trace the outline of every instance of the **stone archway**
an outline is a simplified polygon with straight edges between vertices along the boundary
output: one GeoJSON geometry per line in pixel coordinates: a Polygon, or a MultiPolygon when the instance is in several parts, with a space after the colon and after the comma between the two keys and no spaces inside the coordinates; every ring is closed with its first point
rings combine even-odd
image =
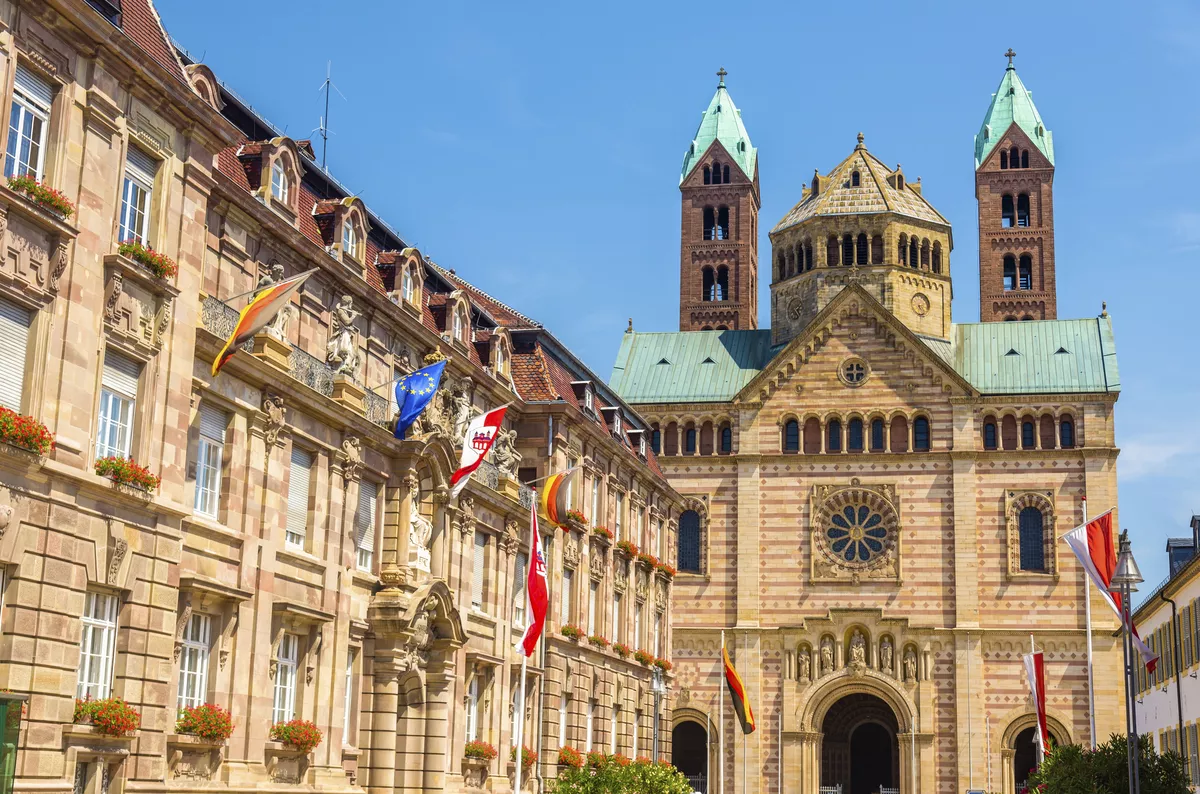
{"type": "Polygon", "coordinates": [[[692,790],[707,794],[709,777],[708,771],[709,739],[705,726],[698,722],[689,719],[678,722],[672,729],[671,762],[687,777],[692,790]]]}
{"type": "Polygon", "coordinates": [[[878,696],[866,693],[852,693],[841,697],[826,713],[820,726],[823,735],[820,786],[825,787],[840,786],[843,794],[874,794],[882,788],[898,789],[900,785],[899,723],[893,709],[878,696]]]}
{"type": "MultiPolygon", "coordinates": [[[[1011,720],[1001,736],[1002,782],[1002,794],[1017,794],[1028,777],[1030,770],[1036,768],[1036,750],[1034,742],[1034,727],[1036,723],[1036,716],[1031,712],[1020,714],[1011,720]]],[[[1061,714],[1051,712],[1047,717],[1047,728],[1052,744],[1057,745],[1072,742],[1072,737],[1061,714]]]]}

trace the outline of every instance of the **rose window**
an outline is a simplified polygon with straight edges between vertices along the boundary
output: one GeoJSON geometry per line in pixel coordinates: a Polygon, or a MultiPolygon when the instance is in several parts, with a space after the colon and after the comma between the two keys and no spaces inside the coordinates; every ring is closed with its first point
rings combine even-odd
{"type": "Polygon", "coordinates": [[[892,503],[876,490],[868,487],[851,487],[832,491],[818,505],[816,532],[817,544],[826,558],[837,567],[859,569],[872,568],[894,554],[897,540],[898,516],[892,503]]]}
{"type": "Polygon", "coordinates": [[[841,512],[830,516],[830,526],[825,530],[831,551],[847,562],[867,562],[884,550],[888,535],[888,530],[883,524],[883,516],[866,505],[845,506],[841,512]]]}

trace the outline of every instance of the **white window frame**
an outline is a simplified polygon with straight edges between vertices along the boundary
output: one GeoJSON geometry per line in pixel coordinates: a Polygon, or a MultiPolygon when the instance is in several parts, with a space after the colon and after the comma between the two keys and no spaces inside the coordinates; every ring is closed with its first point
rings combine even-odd
{"type": "Polygon", "coordinates": [[[471,607],[478,611],[484,611],[485,587],[487,552],[487,534],[481,531],[476,531],[474,538],[471,592],[471,607]]]}
{"type": "Polygon", "coordinates": [[[311,493],[312,472],[315,461],[312,453],[293,445],[290,457],[288,493],[288,503],[285,512],[285,546],[295,549],[305,550],[311,493]],[[299,523],[300,509],[293,510],[291,503],[292,497],[301,495],[292,489],[299,488],[299,481],[292,482],[300,471],[307,478],[304,483],[303,527],[299,523]],[[298,459],[299,455],[307,458],[307,465],[303,465],[303,459],[298,459]]]}
{"type": "Polygon", "coordinates": [[[410,266],[405,266],[402,271],[401,282],[401,290],[403,300],[409,303],[414,303],[414,284],[415,280],[410,266]]]}
{"type": "Polygon", "coordinates": [[[635,711],[632,726],[632,742],[631,755],[635,758],[638,754],[638,747],[639,731],[642,713],[641,709],[635,709],[635,711]]]}
{"type": "Polygon", "coordinates": [[[355,545],[357,570],[369,573],[373,571],[375,543],[378,527],[380,492],[380,484],[362,480],[359,485],[359,500],[355,514],[355,545]]]}
{"type": "Polygon", "coordinates": [[[40,181],[44,179],[46,147],[53,97],[47,97],[43,87],[54,90],[49,83],[23,66],[18,64],[11,109],[8,135],[6,141],[5,176],[29,175],[40,181]],[[35,147],[34,162],[30,162],[30,151],[35,147]]]}
{"type": "MultiPolygon", "coordinates": [[[[566,503],[569,509],[575,508],[574,489],[573,489],[575,477],[573,476],[567,479],[566,503]]],[[[567,468],[570,470],[578,466],[578,458],[573,456],[567,458],[567,468]]]]}
{"type": "Polygon", "coordinates": [[[616,541],[622,540],[622,531],[623,525],[622,518],[622,514],[624,507],[624,493],[620,491],[616,491],[615,496],[615,505],[614,532],[616,541]]]}
{"type": "Polygon", "coordinates": [[[118,242],[135,241],[150,247],[149,240],[155,172],[158,166],[151,159],[134,147],[129,148],[126,158],[121,198],[118,237],[118,242]],[[138,159],[145,160],[145,168],[138,163],[138,159]]]}
{"type": "Polygon", "coordinates": [[[592,491],[591,518],[594,526],[599,526],[603,524],[600,514],[600,490],[599,475],[594,475],[592,479],[592,491]]]}
{"type": "Polygon", "coordinates": [[[663,657],[661,644],[664,613],[661,611],[656,611],[655,620],[653,627],[654,634],[653,639],[653,652],[656,657],[663,657]]]}
{"type": "Polygon", "coordinates": [[[589,585],[589,598],[588,609],[587,630],[588,636],[596,634],[596,616],[597,602],[599,598],[599,582],[595,580],[590,580],[589,585]]]}
{"type": "Polygon", "coordinates": [[[560,746],[567,746],[568,717],[571,698],[569,694],[565,692],[560,695],[559,714],[559,738],[560,746]]]}
{"type": "Polygon", "coordinates": [[[357,259],[357,231],[354,224],[351,219],[347,218],[343,223],[342,249],[344,255],[348,256],[353,259],[357,259]]]}
{"type": "Polygon", "coordinates": [[[200,409],[199,426],[200,432],[197,444],[195,479],[194,512],[213,519],[219,519],[219,509],[223,462],[223,453],[228,416],[223,410],[201,403],[200,409]]]}
{"type": "Polygon", "coordinates": [[[344,681],[345,690],[343,707],[344,711],[342,740],[343,746],[349,746],[351,735],[351,725],[354,720],[354,668],[357,655],[357,648],[353,647],[348,649],[344,681]]]}
{"type": "Polygon", "coordinates": [[[137,385],[140,380],[141,364],[126,357],[110,352],[104,356],[102,381],[96,443],[96,458],[111,457],[130,458],[133,440],[133,427],[137,396],[137,385]],[[138,369],[137,377],[131,385],[127,381],[131,374],[119,372],[122,360],[135,364],[138,369]],[[114,360],[110,366],[110,357],[114,360]]]}
{"type": "Polygon", "coordinates": [[[615,755],[618,750],[619,707],[615,702],[610,710],[610,755],[615,755]]]}
{"type": "Polygon", "coordinates": [[[641,610],[635,602],[634,607],[634,635],[633,642],[635,649],[641,649],[641,610]]]}
{"type": "Polygon", "coordinates": [[[480,681],[481,673],[476,672],[468,685],[465,721],[466,742],[476,741],[478,733],[478,717],[480,681]]]}
{"type": "Polygon", "coordinates": [[[300,635],[286,632],[281,637],[277,651],[272,718],[273,723],[287,722],[294,719],[296,711],[297,677],[299,662],[300,635]]]}
{"type": "Polygon", "coordinates": [[[177,708],[200,706],[206,702],[210,654],[210,643],[212,618],[208,615],[200,613],[193,613],[185,626],[181,642],[177,696],[177,708]]]}
{"type": "Polygon", "coordinates": [[[574,569],[564,568],[562,579],[562,596],[560,600],[561,605],[560,622],[563,624],[571,623],[571,609],[572,605],[571,600],[573,585],[574,573],[574,569]]]}
{"type": "Polygon", "coordinates": [[[119,605],[118,595],[91,591],[86,593],[82,624],[81,651],[78,672],[76,698],[104,699],[111,695],[119,605]]]}
{"type": "Polygon", "coordinates": [[[586,726],[585,724],[586,737],[585,752],[592,752],[594,743],[595,713],[597,702],[594,698],[588,701],[588,706],[586,714],[586,726]]]}
{"type": "Polygon", "coordinates": [[[290,180],[282,157],[278,157],[272,161],[271,170],[271,195],[277,202],[288,204],[290,185],[290,180]]]}
{"type": "Polygon", "coordinates": [[[615,643],[620,642],[622,633],[621,630],[621,610],[623,597],[621,593],[614,590],[612,605],[612,617],[611,640],[615,643]]]}

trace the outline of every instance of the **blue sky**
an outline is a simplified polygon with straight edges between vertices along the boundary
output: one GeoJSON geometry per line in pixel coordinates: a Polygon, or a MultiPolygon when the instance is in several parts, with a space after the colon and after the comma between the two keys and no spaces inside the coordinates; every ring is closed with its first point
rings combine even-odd
{"type": "Polygon", "coordinates": [[[964,323],[978,320],[977,243],[971,145],[1012,46],[1019,70],[1056,142],[1055,214],[1060,318],[1095,316],[1106,299],[1116,332],[1123,389],[1117,408],[1122,527],[1129,527],[1149,589],[1166,575],[1165,537],[1184,534],[1191,514],[1200,511],[1200,370],[1195,300],[1200,291],[1200,206],[1194,185],[1200,161],[1200,110],[1194,88],[1200,67],[1200,11],[1194,4],[1101,2],[1007,7],[970,3],[659,3],[519,4],[290,2],[284,14],[273,3],[157,1],[170,34],[274,123],[296,138],[309,137],[322,112],[319,87],[329,61],[342,94],[332,100],[329,164],[338,178],[427,255],[544,324],[606,378],[629,316],[640,331],[677,329],[680,163],[724,65],[728,86],[760,155],[762,322],[768,324],[769,229],[796,201],[815,167],[825,172],[849,153],[860,130],[871,152],[923,181],[925,195],[954,225],[954,318],[964,323]]]}

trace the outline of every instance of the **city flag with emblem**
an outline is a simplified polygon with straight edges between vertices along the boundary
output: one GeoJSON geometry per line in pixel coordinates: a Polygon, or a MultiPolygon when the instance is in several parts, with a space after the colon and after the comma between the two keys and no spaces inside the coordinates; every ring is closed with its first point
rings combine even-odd
{"type": "Polygon", "coordinates": [[[543,630],[549,602],[546,561],[538,529],[537,512],[537,499],[531,507],[531,522],[530,563],[527,567],[525,592],[526,612],[529,621],[523,635],[515,647],[526,658],[532,655],[543,630]]]}
{"type": "Polygon", "coordinates": [[[437,392],[442,374],[447,362],[442,360],[413,372],[397,381],[395,388],[395,396],[399,414],[394,433],[397,439],[403,440],[405,431],[412,425],[433,399],[437,392]]]}
{"type": "Polygon", "coordinates": [[[494,443],[508,406],[505,405],[478,416],[469,423],[462,444],[460,466],[451,477],[451,498],[455,498],[466,486],[470,478],[494,443]]]}
{"type": "Polygon", "coordinates": [[[744,734],[751,734],[756,728],[754,715],[748,700],[743,682],[733,666],[724,643],[722,643],[722,649],[725,679],[728,687],[734,709],[744,734]]]}

